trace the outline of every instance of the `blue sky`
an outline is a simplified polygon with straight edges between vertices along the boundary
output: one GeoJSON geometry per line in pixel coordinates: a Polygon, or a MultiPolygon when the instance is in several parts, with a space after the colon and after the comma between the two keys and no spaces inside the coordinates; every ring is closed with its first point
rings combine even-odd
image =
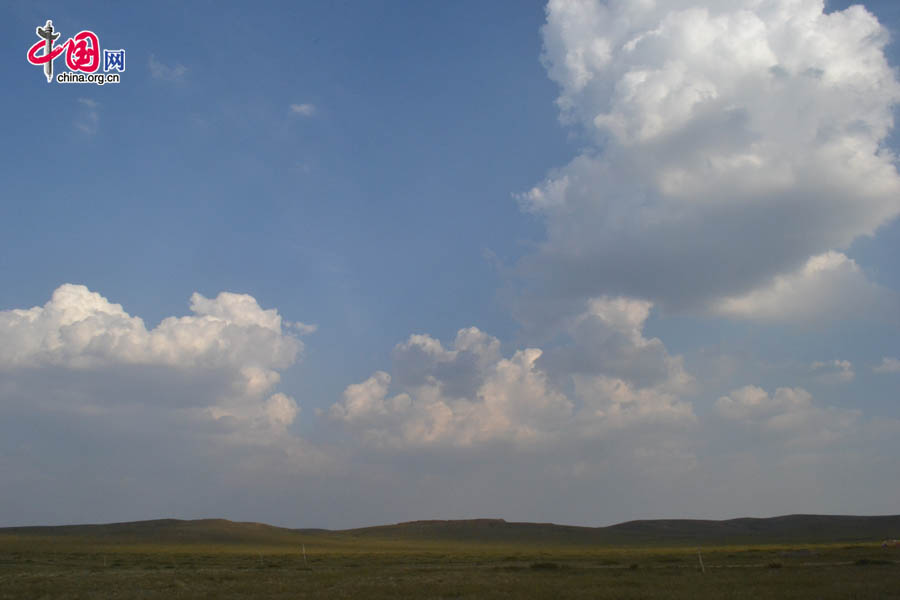
{"type": "MultiPolygon", "coordinates": [[[[190,292],[244,291],[298,320],[312,320],[333,333],[312,355],[318,369],[334,370],[331,385],[316,392],[339,394],[348,373],[364,374],[411,330],[447,335],[469,322],[515,330],[496,300],[497,276],[484,250],[509,260],[540,233],[539,225],[519,213],[511,195],[533,184],[547,167],[564,161],[571,152],[553,106],[554,88],[538,62],[543,5],[442,7],[365,3],[299,7],[276,5],[245,15],[239,6],[223,11],[193,5],[188,14],[176,4],[165,10],[101,9],[67,16],[64,7],[45,10],[72,21],[71,31],[94,27],[104,44],[125,47],[133,84],[116,88],[49,87],[37,79],[12,98],[11,114],[46,115],[39,134],[32,118],[15,119],[13,137],[28,147],[6,147],[21,177],[7,183],[10,196],[31,197],[43,175],[46,136],[57,141],[54,179],[73,183],[69,189],[21,206],[21,218],[6,221],[2,236],[35,260],[31,268],[5,264],[2,306],[34,306],[60,281],[87,281],[150,322],[183,312],[190,292]],[[169,66],[185,65],[187,72],[178,82],[154,79],[148,68],[149,56],[169,66]],[[77,99],[95,100],[100,121],[91,135],[77,129],[87,111],[77,99]],[[292,116],[290,104],[315,104],[315,118],[292,116]]],[[[41,18],[38,10],[21,8],[16,16],[22,24],[41,18]]],[[[14,39],[30,41],[34,29],[29,26],[14,39]]],[[[25,63],[14,67],[23,74],[38,70],[25,63]]]]}
{"type": "Polygon", "coordinates": [[[898,361],[900,214],[895,154],[900,140],[887,123],[899,98],[897,76],[900,9],[892,1],[866,2],[866,12],[842,3],[682,0],[669,7],[639,8],[620,2],[420,2],[242,3],[14,4],[4,6],[4,126],[0,277],[0,403],[8,442],[0,444],[0,467],[18,488],[0,492],[2,524],[219,516],[299,526],[339,527],[409,519],[484,516],[590,524],[653,516],[732,516],[797,512],[888,512],[898,489],[898,361]],[[120,84],[49,84],[24,55],[47,18],[66,39],[84,28],[96,32],[102,48],[125,48],[127,65],[120,84]],[[871,494],[847,493],[848,480],[871,494]]]}

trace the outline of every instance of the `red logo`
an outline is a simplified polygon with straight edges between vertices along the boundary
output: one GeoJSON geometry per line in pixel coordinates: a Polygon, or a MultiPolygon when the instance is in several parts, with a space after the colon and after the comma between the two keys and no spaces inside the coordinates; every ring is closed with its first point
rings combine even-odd
{"type": "Polygon", "coordinates": [[[69,69],[73,71],[79,71],[87,73],[92,73],[97,71],[100,65],[100,52],[99,41],[96,35],[92,31],[84,30],[75,35],[74,38],[70,38],[63,46],[67,46],[66,57],[66,63],[69,69]]]}
{"type": "MultiPolygon", "coordinates": [[[[52,21],[48,20],[44,27],[37,26],[36,35],[41,39],[33,44],[27,52],[27,60],[31,65],[42,66],[48,82],[53,80],[53,62],[65,52],[65,65],[74,73],[95,74],[101,67],[101,50],[98,37],[93,31],[87,30],[81,31],[61,44],[55,45],[60,36],[54,29],[52,21]]],[[[124,50],[104,50],[105,71],[124,71],[124,50]]],[[[72,75],[76,79],[83,76],[72,75]]]]}

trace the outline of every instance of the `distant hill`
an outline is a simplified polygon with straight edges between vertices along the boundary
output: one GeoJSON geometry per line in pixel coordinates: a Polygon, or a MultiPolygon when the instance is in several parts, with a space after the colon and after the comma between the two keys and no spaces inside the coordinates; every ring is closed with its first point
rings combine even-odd
{"type": "Polygon", "coordinates": [[[0,535],[7,534],[22,536],[80,538],[117,542],[158,543],[170,544],[193,543],[226,544],[243,543],[268,544],[289,543],[296,534],[295,530],[281,528],[260,523],[236,522],[223,519],[182,520],[177,519],[160,519],[143,521],[88,525],[39,526],[0,528],[0,535]]]}
{"type": "Polygon", "coordinates": [[[628,522],[605,528],[610,531],[624,536],[677,541],[681,540],[720,541],[732,539],[752,541],[783,541],[800,540],[812,542],[876,540],[900,537],[900,515],[888,516],[840,516],[818,515],[789,515],[769,518],[740,518],[720,521],[704,520],[644,520],[628,522]]]}
{"type": "Polygon", "coordinates": [[[419,521],[351,530],[345,532],[357,536],[398,539],[443,540],[501,543],[537,542],[564,545],[641,545],[713,543],[718,544],[746,544],[751,543],[872,541],[900,537],[900,516],[862,516],[790,515],[770,518],[741,518],[721,521],[677,519],[667,520],[638,520],[605,527],[596,528],[548,524],[507,522],[500,519],[485,519],[446,521],[419,521]]]}
{"type": "Polygon", "coordinates": [[[721,521],[676,519],[668,520],[637,520],[606,527],[583,527],[551,524],[508,522],[502,519],[442,520],[418,521],[338,531],[318,529],[286,529],[259,523],[234,522],[222,519],[186,520],[169,519],[111,524],[0,528],[0,535],[66,538],[111,543],[247,545],[295,546],[313,537],[324,542],[330,540],[344,544],[359,541],[453,542],[496,545],[517,544],[534,544],[558,546],[620,546],[728,544],[812,543],[878,541],[887,538],[900,538],[900,516],[854,516],[791,515],[771,518],[741,518],[721,521]]]}

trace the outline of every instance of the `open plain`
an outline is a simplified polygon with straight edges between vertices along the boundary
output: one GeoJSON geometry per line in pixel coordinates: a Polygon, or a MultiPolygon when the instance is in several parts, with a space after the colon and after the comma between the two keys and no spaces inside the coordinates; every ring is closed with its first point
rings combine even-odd
{"type": "Polygon", "coordinates": [[[685,598],[900,598],[900,547],[883,545],[881,532],[897,531],[900,517],[830,517],[794,516],[771,519],[741,519],[730,521],[638,521],[602,529],[486,520],[417,522],[345,531],[295,530],[220,520],[183,521],[169,520],[89,526],[9,528],[0,530],[0,599],[41,598],[685,598]]]}

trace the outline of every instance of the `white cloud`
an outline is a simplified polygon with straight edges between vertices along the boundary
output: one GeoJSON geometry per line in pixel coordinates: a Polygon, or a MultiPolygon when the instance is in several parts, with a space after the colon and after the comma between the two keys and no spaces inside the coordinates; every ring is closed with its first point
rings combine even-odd
{"type": "Polygon", "coordinates": [[[291,114],[297,115],[305,117],[309,117],[313,116],[316,112],[316,107],[312,104],[307,103],[299,104],[290,104],[290,110],[291,114]]]}
{"type": "Polygon", "coordinates": [[[579,375],[574,378],[576,395],[582,402],[580,424],[593,435],[615,429],[638,425],[688,425],[696,422],[691,403],[679,400],[677,395],[659,387],[639,388],[625,380],[601,375],[587,376],[579,375]]]}
{"type": "MultiPolygon", "coordinates": [[[[552,0],[548,6],[544,36],[544,65],[560,89],[558,102],[564,121],[582,128],[594,145],[519,199],[524,209],[542,216],[548,229],[545,243],[519,265],[519,276],[554,311],[575,309],[584,299],[603,294],[647,298],[667,309],[722,309],[721,298],[731,299],[729,314],[780,314],[780,309],[755,297],[811,260],[844,247],[900,214],[900,182],[892,154],[882,143],[893,124],[893,107],[900,97],[900,86],[884,55],[888,32],[862,7],[824,14],[821,0],[622,2],[552,0]]],[[[831,274],[843,284],[865,281],[852,261],[831,274]]],[[[840,309],[865,311],[865,306],[841,304],[840,309]]],[[[792,308],[798,302],[777,298],[792,308]]]]}
{"type": "Polygon", "coordinates": [[[680,400],[680,395],[693,390],[694,378],[684,369],[682,357],[669,355],[660,338],[645,338],[643,330],[652,308],[651,302],[619,297],[603,297],[590,300],[585,311],[569,323],[568,331],[573,343],[558,350],[548,367],[551,371],[572,373],[575,395],[580,401],[579,426],[592,435],[605,435],[611,430],[640,425],[689,425],[695,421],[691,403],[680,400]]]}
{"type": "Polygon", "coordinates": [[[262,310],[252,296],[223,292],[213,300],[196,293],[190,298],[193,316],[165,318],[155,329],[147,330],[141,319],[127,314],[121,305],[113,303],[82,285],[64,284],[55,290],[50,301],[41,307],[0,311],[0,338],[5,342],[0,348],[0,368],[46,365],[53,365],[76,368],[113,364],[149,364],[182,367],[192,366],[223,367],[247,366],[267,368],[283,368],[293,363],[303,346],[300,341],[282,331],[280,315],[274,309],[262,310]]]}
{"type": "Polygon", "coordinates": [[[848,383],[854,380],[855,374],[851,361],[834,359],[836,360],[826,362],[818,361],[811,363],[811,370],[815,373],[816,377],[820,382],[829,383],[848,383]]]}
{"type": "Polygon", "coordinates": [[[653,305],[647,301],[618,297],[601,297],[589,300],[586,304],[586,309],[565,324],[565,329],[573,343],[551,350],[542,362],[550,372],[589,375],[600,374],[633,382],[641,387],[659,387],[669,392],[682,393],[690,390],[694,379],[685,371],[681,357],[669,355],[662,341],[657,338],[645,338],[643,331],[653,305]]]}
{"type": "Polygon", "coordinates": [[[152,53],[149,58],[148,64],[152,77],[159,80],[174,82],[181,81],[184,79],[188,71],[187,67],[178,62],[173,66],[169,66],[157,60],[152,53]]]}
{"type": "MultiPolygon", "coordinates": [[[[335,404],[331,407],[331,416],[351,422],[369,420],[388,414],[388,408],[385,404],[385,400],[391,379],[390,375],[382,371],[378,371],[362,383],[348,385],[343,394],[343,403],[335,404]]],[[[402,408],[401,404],[396,408],[402,408]]]]}
{"type": "Polygon", "coordinates": [[[459,331],[450,349],[429,335],[416,334],[394,348],[393,375],[380,370],[365,381],[347,387],[342,400],[331,407],[331,418],[363,433],[365,442],[399,449],[429,445],[470,447],[504,440],[526,446],[541,442],[573,442],[614,435],[618,431],[635,427],[682,427],[695,423],[691,405],[678,396],[692,387],[692,378],[684,369],[680,357],[670,356],[660,340],[644,338],[642,330],[651,308],[650,303],[622,298],[600,298],[590,301],[585,311],[570,323],[571,343],[547,353],[538,348],[521,349],[504,358],[498,340],[473,327],[459,331]]]}
{"type": "Polygon", "coordinates": [[[877,373],[900,373],[900,359],[892,357],[883,357],[882,361],[878,366],[873,367],[873,371],[877,373]]]}
{"type": "Polygon", "coordinates": [[[88,135],[93,135],[97,133],[99,126],[100,118],[99,107],[99,103],[94,100],[87,98],[79,98],[78,102],[81,107],[78,118],[75,122],[76,128],[88,135]]]}
{"type": "Polygon", "coordinates": [[[742,318],[775,321],[805,321],[821,319],[837,320],[855,317],[863,317],[896,320],[900,313],[900,300],[895,293],[868,280],[854,261],[840,252],[828,252],[810,258],[802,268],[787,274],[775,276],[770,283],[746,294],[716,301],[713,311],[723,315],[742,318]]]}
{"type": "Polygon", "coordinates": [[[292,328],[300,335],[306,335],[311,334],[317,331],[318,327],[316,324],[309,324],[301,322],[295,322],[285,321],[284,324],[285,327],[292,328]]]}
{"type": "Polygon", "coordinates": [[[791,446],[817,446],[833,443],[854,433],[860,417],[859,411],[830,407],[822,408],[815,405],[811,394],[804,389],[779,387],[771,397],[762,387],[746,386],[719,398],[714,405],[717,413],[725,419],[739,423],[747,428],[779,440],[791,446]]]}
{"type": "Polygon", "coordinates": [[[500,440],[535,441],[556,430],[572,413],[571,403],[562,394],[549,388],[544,374],[534,367],[542,352],[537,349],[520,350],[507,360],[499,356],[497,340],[474,328],[459,330],[452,350],[445,349],[439,341],[427,335],[414,335],[395,349],[394,360],[400,379],[406,382],[401,393],[388,397],[392,377],[381,370],[362,383],[348,386],[344,393],[343,401],[332,406],[330,416],[351,426],[362,428],[368,442],[378,445],[398,447],[414,447],[424,445],[465,446],[500,440]]]}
{"type": "Polygon", "coordinates": [[[283,393],[279,392],[271,396],[266,402],[265,411],[270,420],[273,425],[281,427],[286,427],[292,424],[300,410],[295,400],[291,397],[283,393]]]}
{"type": "MultiPolygon", "coordinates": [[[[122,307],[81,285],[64,284],[55,290],[50,301],[41,307],[0,311],[0,371],[12,378],[23,372],[45,371],[61,373],[83,371],[99,379],[105,373],[128,369],[166,369],[178,381],[196,380],[210,389],[197,395],[185,408],[192,410],[192,418],[204,418],[257,428],[268,422],[283,428],[292,422],[298,411],[295,401],[282,393],[273,394],[265,404],[262,399],[281,380],[278,371],[294,363],[303,347],[301,341],[283,330],[281,317],[275,309],[263,310],[252,296],[223,292],[213,299],[195,293],[191,299],[192,316],[165,318],[157,327],[148,330],[139,317],[129,315],[122,307]]],[[[116,398],[97,398],[96,402],[116,404],[116,398]]]]}

